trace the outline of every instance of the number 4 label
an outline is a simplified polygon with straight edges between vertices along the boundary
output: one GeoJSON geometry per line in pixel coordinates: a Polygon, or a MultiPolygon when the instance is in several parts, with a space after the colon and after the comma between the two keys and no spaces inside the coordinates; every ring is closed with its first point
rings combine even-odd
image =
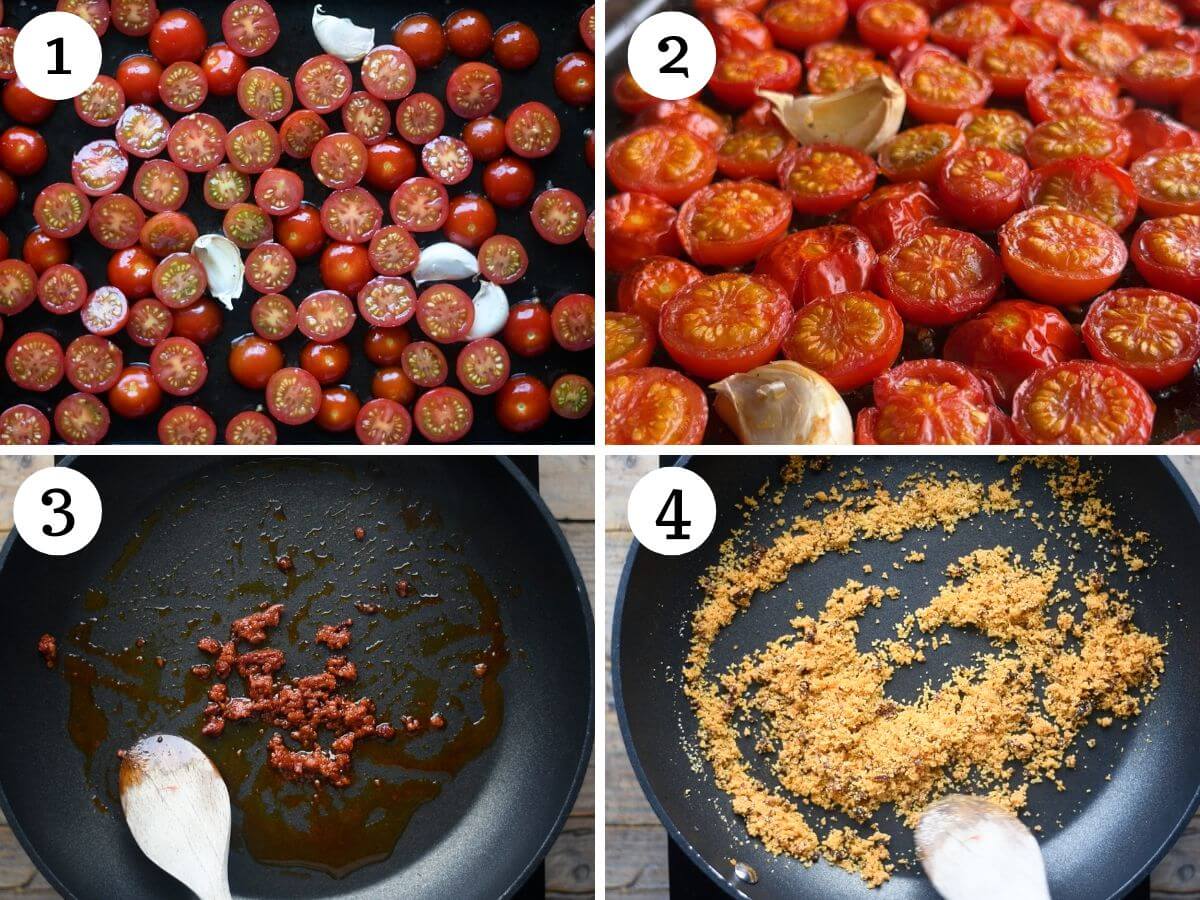
{"type": "Polygon", "coordinates": [[[639,542],[649,550],[662,555],[683,555],[702,545],[712,532],[716,515],[716,504],[711,488],[701,477],[687,469],[676,467],[663,467],[647,474],[636,483],[628,499],[627,514],[631,529],[639,542]]]}
{"type": "Polygon", "coordinates": [[[45,555],[62,556],[74,553],[88,545],[97,533],[102,519],[102,502],[97,490],[89,478],[76,470],[62,467],[37,470],[19,486],[14,502],[13,515],[14,524],[22,540],[33,549],[45,555]]]}
{"type": "Polygon", "coordinates": [[[695,95],[705,87],[715,68],[716,50],[713,38],[706,26],[696,17],[682,12],[673,11],[659,13],[649,17],[638,26],[631,37],[628,48],[628,67],[635,82],[650,95],[663,100],[679,100],[695,95]]]}

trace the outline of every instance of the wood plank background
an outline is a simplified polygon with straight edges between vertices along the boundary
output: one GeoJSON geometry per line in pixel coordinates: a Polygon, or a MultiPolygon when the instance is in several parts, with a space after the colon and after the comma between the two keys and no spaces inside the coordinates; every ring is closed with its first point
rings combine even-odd
{"type": "MultiPolygon", "coordinates": [[[[625,753],[612,701],[611,672],[606,656],[606,707],[605,740],[606,775],[605,826],[606,830],[605,895],[610,898],[636,898],[640,900],[668,900],[667,835],[643,795],[625,753]]],[[[654,457],[610,456],[606,461],[604,524],[606,530],[605,553],[606,636],[611,637],[611,620],[617,585],[631,538],[625,519],[625,506],[629,491],[641,475],[658,465],[654,457]]],[[[1197,900],[1200,896],[1200,816],[1198,816],[1152,875],[1153,900],[1197,900]]],[[[1173,458],[1196,494],[1200,497],[1200,456],[1173,458]]]]}
{"type": "MultiPolygon", "coordinates": [[[[542,457],[540,471],[541,493],[563,530],[590,590],[595,583],[594,502],[594,460],[587,456],[542,457]]],[[[593,779],[594,760],[577,802],[564,829],[547,858],[546,872],[548,900],[588,900],[595,896],[594,853],[595,792],[593,779]]],[[[0,814],[0,900],[52,900],[60,895],[38,874],[0,814]]],[[[0,543],[6,538],[11,526],[12,500],[18,485],[33,470],[50,464],[50,457],[24,456],[0,456],[0,543]]]]}

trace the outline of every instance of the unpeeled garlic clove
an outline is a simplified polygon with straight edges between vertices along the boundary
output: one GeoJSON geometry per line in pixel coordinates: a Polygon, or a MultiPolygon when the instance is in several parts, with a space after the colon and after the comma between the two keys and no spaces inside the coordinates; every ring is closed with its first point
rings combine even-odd
{"type": "Polygon", "coordinates": [[[818,373],[790,360],[781,360],[764,365],[745,373],[734,374],[711,386],[716,392],[715,411],[745,444],[853,444],[853,424],[848,408],[837,390],[818,373]]]}
{"type": "Polygon", "coordinates": [[[316,5],[313,12],[312,28],[318,42],[325,52],[339,58],[346,62],[358,62],[375,47],[375,29],[358,26],[348,18],[336,17],[325,14],[321,5],[316,5]]]}
{"type": "Polygon", "coordinates": [[[239,250],[233,242],[222,234],[206,234],[198,237],[192,245],[191,253],[201,264],[205,272],[210,294],[229,310],[233,310],[233,301],[240,297],[244,288],[244,264],[239,250]]]}
{"type": "Polygon", "coordinates": [[[465,339],[470,340],[493,336],[502,330],[507,320],[509,309],[507,297],[502,287],[491,282],[481,280],[479,288],[473,299],[474,311],[474,321],[465,339]]]}
{"type": "Polygon", "coordinates": [[[478,261],[477,256],[454,242],[439,242],[431,245],[421,250],[419,261],[412,274],[414,282],[419,283],[432,281],[461,280],[479,275],[478,261]]]}
{"type": "Polygon", "coordinates": [[[906,105],[906,96],[901,86],[888,75],[878,75],[850,88],[832,94],[795,96],[775,91],[757,90],[756,94],[769,102],[777,118],[801,145],[829,143],[853,147],[871,155],[899,131],[906,105]]]}

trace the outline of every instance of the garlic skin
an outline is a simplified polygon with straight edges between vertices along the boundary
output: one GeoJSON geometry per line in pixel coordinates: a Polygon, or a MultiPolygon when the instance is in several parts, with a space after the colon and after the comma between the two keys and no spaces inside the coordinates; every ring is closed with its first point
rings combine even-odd
{"type": "Polygon", "coordinates": [[[855,86],[832,94],[795,96],[785,93],[763,90],[755,92],[770,103],[776,117],[801,145],[830,143],[853,147],[867,154],[873,154],[899,131],[906,106],[906,96],[902,87],[891,77],[881,75],[869,79],[855,86]]]}
{"type": "Polygon", "coordinates": [[[479,275],[478,259],[475,255],[456,243],[440,241],[421,250],[418,263],[412,273],[413,281],[418,284],[431,281],[447,281],[462,280],[479,275]]]}
{"type": "Polygon", "coordinates": [[[351,19],[331,16],[324,13],[320,4],[313,7],[312,28],[318,42],[325,52],[347,62],[358,62],[375,47],[375,29],[358,26],[351,19]]]}
{"type": "Polygon", "coordinates": [[[210,294],[229,310],[233,310],[233,301],[240,297],[244,288],[244,264],[239,250],[235,244],[222,234],[206,234],[198,237],[192,245],[191,252],[201,264],[205,272],[210,294]]]}
{"type": "Polygon", "coordinates": [[[781,360],[764,365],[745,373],[734,374],[711,386],[716,392],[715,411],[744,444],[813,445],[853,445],[853,425],[850,413],[842,397],[830,383],[816,372],[790,360],[781,360]]]}
{"type": "Polygon", "coordinates": [[[508,299],[502,287],[485,280],[480,282],[480,287],[473,299],[474,311],[474,321],[465,339],[470,340],[493,336],[501,331],[506,323],[509,311],[508,299]]]}

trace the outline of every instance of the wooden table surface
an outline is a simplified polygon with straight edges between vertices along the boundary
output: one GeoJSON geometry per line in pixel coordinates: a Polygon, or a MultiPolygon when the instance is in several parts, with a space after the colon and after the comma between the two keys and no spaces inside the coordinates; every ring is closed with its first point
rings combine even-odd
{"type": "MultiPolygon", "coordinates": [[[[542,496],[559,522],[589,587],[594,584],[595,563],[593,458],[585,456],[556,456],[541,458],[540,479],[542,496]]],[[[578,800],[564,829],[548,856],[546,865],[547,897],[551,900],[583,900],[594,897],[594,800],[593,765],[589,769],[578,800]]],[[[60,896],[38,873],[0,815],[0,900],[50,900],[60,896]]],[[[12,499],[18,484],[34,469],[48,464],[48,457],[0,456],[0,543],[6,538],[11,526],[12,499]]]]}
{"type": "MultiPolygon", "coordinates": [[[[664,900],[668,899],[667,835],[644,797],[624,751],[612,699],[611,672],[606,655],[606,711],[605,734],[606,779],[605,824],[606,832],[605,895],[610,898],[637,898],[641,900],[664,900]]],[[[653,457],[611,456],[606,460],[605,545],[605,584],[606,636],[611,637],[611,625],[617,585],[631,538],[625,519],[625,503],[631,488],[641,475],[658,465],[653,457]]],[[[1200,814],[1152,875],[1153,900],[1195,900],[1200,897],[1200,814]]],[[[1177,457],[1176,462],[1196,494],[1200,497],[1200,457],[1177,457]]]]}

